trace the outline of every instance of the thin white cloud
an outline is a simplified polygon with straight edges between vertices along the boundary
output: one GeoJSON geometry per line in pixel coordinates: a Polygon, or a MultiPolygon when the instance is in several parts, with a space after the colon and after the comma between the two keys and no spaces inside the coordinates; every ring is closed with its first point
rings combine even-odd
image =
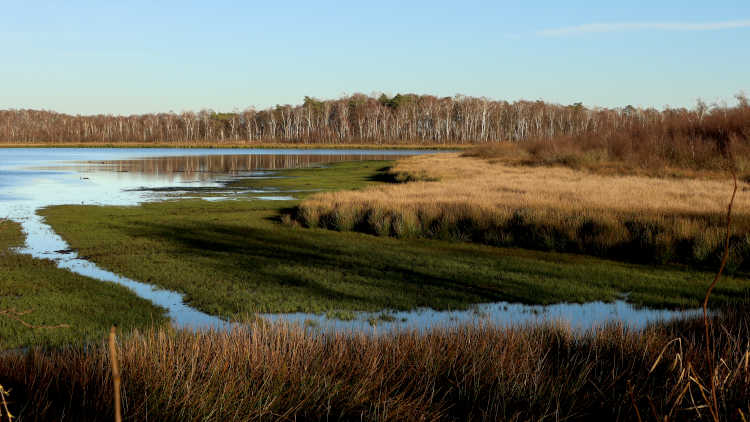
{"type": "Polygon", "coordinates": [[[707,31],[750,27],[750,19],[742,20],[696,23],[674,22],[632,22],[610,23],[595,23],[573,26],[541,30],[537,32],[537,35],[551,37],[592,33],[645,30],[682,31],[707,31]]]}

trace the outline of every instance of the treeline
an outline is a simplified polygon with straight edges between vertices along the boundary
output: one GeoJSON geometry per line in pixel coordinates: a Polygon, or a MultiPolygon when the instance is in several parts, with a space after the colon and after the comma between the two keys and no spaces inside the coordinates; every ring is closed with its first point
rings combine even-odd
{"type": "Polygon", "coordinates": [[[731,137],[750,138],[750,109],[745,95],[738,95],[739,104],[733,107],[719,106],[710,107],[700,101],[695,108],[642,109],[629,106],[621,108],[588,108],[579,103],[563,105],[534,101],[509,102],[462,96],[440,98],[433,96],[412,94],[374,97],[361,94],[356,94],[339,99],[323,101],[305,96],[303,104],[295,106],[287,105],[261,110],[250,109],[233,113],[217,113],[207,109],[199,112],[167,113],[124,116],[104,115],[83,116],[36,110],[0,110],[0,143],[191,143],[210,142],[225,143],[258,142],[350,144],[479,144],[506,141],[548,140],[568,137],[606,139],[626,133],[635,141],[646,139],[668,145],[676,140],[699,139],[725,142],[731,137]]]}

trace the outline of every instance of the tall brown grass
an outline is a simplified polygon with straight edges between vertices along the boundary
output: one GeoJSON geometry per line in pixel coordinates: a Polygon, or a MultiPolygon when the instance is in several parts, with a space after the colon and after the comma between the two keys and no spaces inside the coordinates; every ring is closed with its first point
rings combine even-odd
{"type": "MultiPolygon", "coordinates": [[[[731,193],[726,178],[713,174],[712,178],[671,178],[636,175],[607,175],[561,167],[529,166],[454,153],[412,157],[398,161],[390,171],[395,179],[418,181],[379,186],[361,190],[317,194],[303,201],[295,211],[293,218],[305,226],[357,231],[400,237],[421,237],[469,241],[501,246],[518,246],[537,249],[584,253],[620,259],[648,262],[679,262],[716,267],[721,259],[725,205],[731,193]]],[[[750,264],[750,197],[742,194],[750,189],[750,184],[742,182],[735,206],[734,223],[731,235],[730,271],[742,270],[750,264]]]]}
{"type": "MultiPolygon", "coordinates": [[[[433,329],[427,332],[403,331],[393,335],[323,334],[293,326],[258,324],[225,332],[197,332],[158,328],[124,337],[117,346],[121,364],[123,417],[130,420],[410,420],[634,420],[637,411],[644,419],[673,420],[700,420],[706,417],[709,365],[703,352],[702,322],[696,318],[675,323],[655,325],[643,331],[633,331],[614,325],[579,334],[558,323],[505,329],[489,324],[433,329]]],[[[112,420],[112,381],[107,343],[0,355],[0,383],[12,389],[11,411],[25,420],[112,420]]],[[[750,400],[749,340],[750,317],[745,308],[732,308],[713,318],[718,408],[723,418],[737,419],[740,411],[747,413],[750,400]]]]}

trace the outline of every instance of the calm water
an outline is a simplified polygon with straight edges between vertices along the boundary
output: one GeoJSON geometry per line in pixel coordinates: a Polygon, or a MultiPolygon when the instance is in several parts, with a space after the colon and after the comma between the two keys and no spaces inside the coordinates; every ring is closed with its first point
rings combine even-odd
{"type": "Polygon", "coordinates": [[[427,308],[404,312],[363,312],[355,313],[355,318],[350,320],[329,319],[324,315],[314,315],[302,313],[282,314],[264,314],[265,318],[272,321],[290,321],[314,329],[350,331],[368,331],[387,332],[403,328],[426,329],[432,327],[440,327],[452,324],[463,324],[483,321],[502,326],[548,322],[558,322],[568,326],[575,330],[584,330],[605,324],[621,322],[632,328],[643,328],[649,323],[657,321],[667,321],[682,316],[701,316],[703,312],[699,309],[680,311],[658,309],[636,308],[624,301],[619,300],[611,303],[597,301],[583,304],[571,303],[562,303],[551,305],[526,305],[517,303],[501,302],[478,304],[465,311],[437,311],[427,308]]]}
{"type": "MultiPolygon", "coordinates": [[[[200,197],[205,200],[268,200],[293,199],[294,192],[261,191],[223,189],[225,182],[240,177],[274,177],[273,170],[312,166],[341,161],[394,159],[400,156],[428,153],[432,151],[335,150],[264,150],[180,149],[0,149],[0,218],[8,218],[21,224],[26,235],[26,244],[19,252],[55,261],[59,267],[107,282],[114,282],[130,288],[138,295],[166,308],[169,316],[176,325],[197,328],[224,328],[229,323],[185,305],[181,294],[161,289],[109,272],[78,256],[36,213],[38,209],[53,205],[71,204],[130,205],[179,197],[191,197],[202,189],[215,188],[210,196],[200,197]]],[[[418,328],[483,320],[503,324],[526,323],[553,319],[565,322],[576,328],[587,328],[608,322],[622,321],[636,329],[653,321],[670,319],[686,314],[664,310],[636,309],[627,303],[619,301],[614,303],[562,304],[547,306],[530,306],[505,302],[479,305],[470,310],[443,312],[425,309],[410,312],[356,313],[353,320],[343,321],[312,314],[287,314],[263,315],[270,320],[283,320],[332,329],[368,330],[374,321],[381,332],[403,327],[418,328]]]]}

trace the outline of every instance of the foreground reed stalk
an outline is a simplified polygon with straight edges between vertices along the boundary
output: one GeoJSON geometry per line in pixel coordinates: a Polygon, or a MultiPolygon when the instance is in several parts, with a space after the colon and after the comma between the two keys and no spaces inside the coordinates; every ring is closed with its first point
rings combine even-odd
{"type": "Polygon", "coordinates": [[[114,415],[115,422],[121,422],[122,418],[121,413],[121,406],[120,389],[121,379],[119,365],[117,357],[116,338],[116,327],[112,326],[110,331],[109,338],[110,364],[111,362],[114,393],[114,407],[115,417],[114,415]]]}

